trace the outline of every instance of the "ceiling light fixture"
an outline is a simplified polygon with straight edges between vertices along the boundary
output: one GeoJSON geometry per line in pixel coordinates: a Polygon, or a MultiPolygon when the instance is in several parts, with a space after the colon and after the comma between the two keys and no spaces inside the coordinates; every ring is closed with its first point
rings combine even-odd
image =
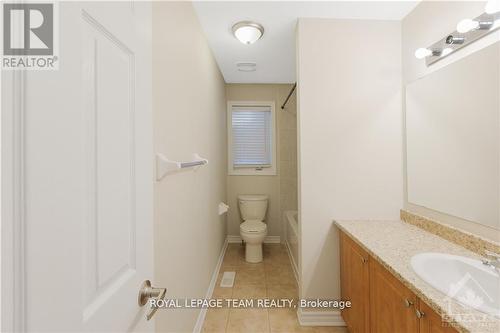
{"type": "Polygon", "coordinates": [[[233,34],[238,40],[244,44],[253,44],[263,36],[264,30],[263,26],[257,23],[249,21],[241,21],[232,26],[232,30],[233,34]]]}

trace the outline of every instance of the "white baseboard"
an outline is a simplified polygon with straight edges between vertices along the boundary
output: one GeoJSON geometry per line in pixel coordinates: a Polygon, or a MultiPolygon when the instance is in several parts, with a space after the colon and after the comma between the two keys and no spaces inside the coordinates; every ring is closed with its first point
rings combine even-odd
{"type": "Polygon", "coordinates": [[[241,239],[242,240],[240,236],[232,235],[228,235],[227,238],[227,242],[230,243],[241,243],[241,239]]]}
{"type": "MultiPolygon", "coordinates": [[[[264,243],[269,244],[280,244],[281,242],[281,237],[279,236],[266,236],[265,240],[264,238],[264,243]]],[[[230,243],[241,243],[242,240],[240,236],[238,235],[228,235],[227,238],[227,242],[230,243]]]]}
{"type": "Polygon", "coordinates": [[[292,268],[297,284],[298,285],[299,285],[299,281],[298,268],[296,263],[294,259],[293,258],[290,247],[289,246],[288,241],[285,241],[285,244],[289,258],[292,268]]]}
{"type": "MultiPolygon", "coordinates": [[[[211,299],[217,280],[218,276],[228,244],[228,239],[226,239],[220,252],[220,254],[215,268],[206,294],[204,299],[211,299]]],[[[192,333],[197,333],[201,332],[206,315],[207,311],[207,308],[202,308],[199,314],[194,328],[192,333]]]]}
{"type": "Polygon", "coordinates": [[[341,316],[340,310],[322,311],[303,311],[300,307],[297,313],[298,319],[301,326],[347,326],[341,316]]]}

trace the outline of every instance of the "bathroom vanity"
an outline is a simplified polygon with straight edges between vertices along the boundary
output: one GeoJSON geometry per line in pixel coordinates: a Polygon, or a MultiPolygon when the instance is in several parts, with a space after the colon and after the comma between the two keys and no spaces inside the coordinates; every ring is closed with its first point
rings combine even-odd
{"type": "Polygon", "coordinates": [[[342,311],[342,316],[348,327],[350,332],[441,332],[445,333],[458,332],[498,332],[500,328],[500,319],[462,305],[435,289],[420,278],[413,270],[410,263],[413,256],[423,252],[448,253],[478,259],[477,255],[455,244],[407,223],[399,221],[340,221],[335,223],[340,229],[340,254],[341,296],[343,300],[350,300],[353,306],[342,311]]]}
{"type": "Polygon", "coordinates": [[[342,231],[340,236],[341,256],[341,285],[342,299],[350,299],[354,307],[342,311],[342,316],[351,332],[419,332],[423,333],[432,332],[457,332],[453,327],[442,327],[441,317],[415,295],[411,290],[406,287],[386,269],[342,231]]]}

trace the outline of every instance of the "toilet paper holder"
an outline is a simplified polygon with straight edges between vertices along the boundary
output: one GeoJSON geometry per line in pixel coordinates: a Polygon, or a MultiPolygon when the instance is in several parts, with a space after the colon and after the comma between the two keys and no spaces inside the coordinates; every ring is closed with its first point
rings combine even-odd
{"type": "Polygon", "coordinates": [[[223,202],[220,202],[218,207],[218,211],[219,215],[223,215],[224,214],[229,210],[229,206],[223,202]]]}

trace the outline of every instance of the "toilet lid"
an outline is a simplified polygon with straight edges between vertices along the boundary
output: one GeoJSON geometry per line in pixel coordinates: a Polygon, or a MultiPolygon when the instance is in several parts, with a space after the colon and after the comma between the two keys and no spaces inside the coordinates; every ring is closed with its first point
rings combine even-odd
{"type": "Polygon", "coordinates": [[[254,233],[266,231],[267,227],[266,224],[261,221],[257,220],[250,220],[243,222],[240,226],[240,230],[246,232],[256,232],[254,233]]]}

